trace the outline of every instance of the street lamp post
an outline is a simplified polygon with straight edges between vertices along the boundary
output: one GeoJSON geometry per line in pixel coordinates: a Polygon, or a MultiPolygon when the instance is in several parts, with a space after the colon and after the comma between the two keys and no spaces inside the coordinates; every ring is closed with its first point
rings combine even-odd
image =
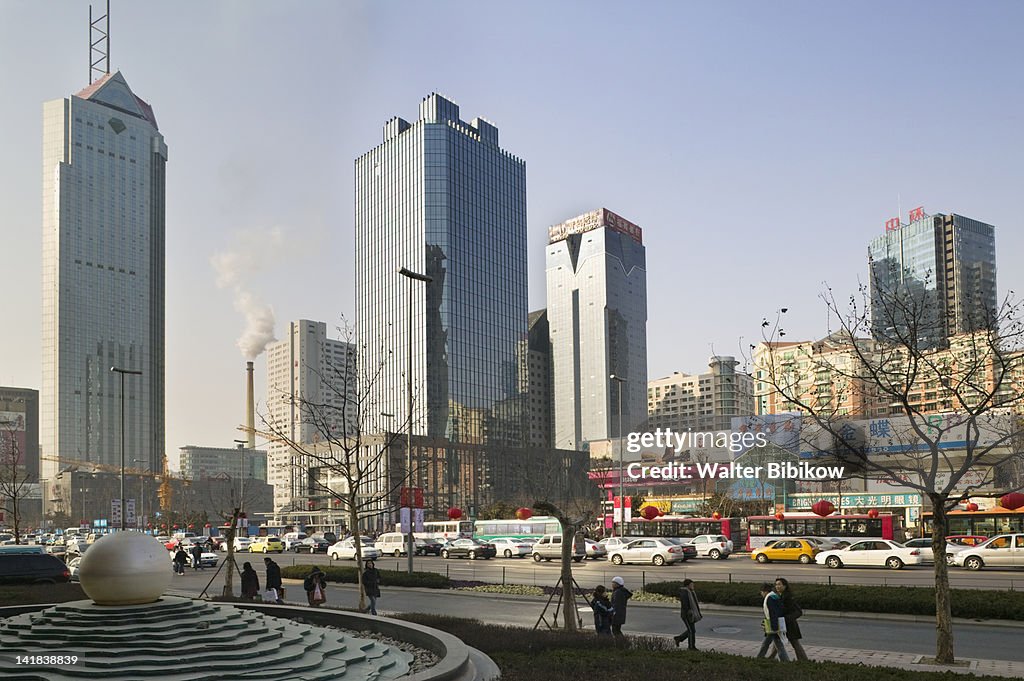
{"type": "Polygon", "coordinates": [[[619,485],[620,517],[619,536],[624,536],[625,516],[624,478],[623,457],[622,426],[622,384],[627,380],[615,374],[611,374],[609,378],[617,383],[618,395],[618,422],[619,456],[619,485]]]}
{"type": "Polygon", "coordinates": [[[240,440],[236,439],[232,441],[237,444],[237,447],[240,451],[240,488],[239,511],[243,510],[244,500],[245,458],[245,454],[244,449],[248,442],[247,440],[240,440]]]}
{"type": "Polygon", "coordinates": [[[141,371],[130,370],[112,366],[109,371],[120,374],[120,382],[121,422],[120,426],[121,434],[121,438],[120,457],[121,461],[120,470],[120,503],[121,507],[120,511],[120,530],[125,532],[126,526],[126,511],[127,509],[125,495],[125,462],[124,439],[124,378],[126,374],[131,375],[142,375],[141,371]]]}
{"type": "MultiPolygon", "coordinates": [[[[140,487],[140,508],[137,514],[138,522],[138,526],[140,530],[145,530],[145,507],[144,503],[145,497],[145,475],[139,475],[140,487]]],[[[145,463],[144,459],[132,459],[132,464],[145,463]]]]}
{"type": "MultiPolygon", "coordinates": [[[[407,436],[407,473],[409,480],[407,498],[411,496],[414,483],[412,472],[413,468],[412,439],[413,413],[413,395],[412,374],[413,366],[412,343],[413,323],[412,319],[413,309],[413,281],[421,281],[427,283],[433,282],[429,276],[417,273],[403,267],[399,269],[399,274],[409,279],[408,311],[407,310],[408,322],[407,331],[408,335],[407,396],[408,431],[407,436]]],[[[407,540],[408,573],[413,573],[413,557],[415,549],[413,534],[413,526],[412,509],[410,505],[409,510],[410,531],[407,540]]]]}

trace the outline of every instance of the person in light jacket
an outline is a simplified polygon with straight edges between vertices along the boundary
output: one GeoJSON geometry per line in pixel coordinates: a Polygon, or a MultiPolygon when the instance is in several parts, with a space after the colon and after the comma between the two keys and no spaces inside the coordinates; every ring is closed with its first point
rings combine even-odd
{"type": "Polygon", "coordinates": [[[697,650],[695,643],[695,625],[702,617],[699,601],[694,588],[694,582],[690,579],[685,579],[679,592],[680,606],[680,615],[685,628],[683,632],[673,638],[677,648],[683,639],[688,641],[688,650],[697,650]]]}
{"type": "Polygon", "coordinates": [[[770,647],[774,644],[777,650],[781,661],[788,662],[789,658],[780,635],[786,632],[786,624],[783,612],[782,598],[774,589],[773,585],[769,583],[764,583],[761,589],[761,594],[764,599],[763,604],[763,619],[764,637],[757,658],[765,657],[770,647]]]}

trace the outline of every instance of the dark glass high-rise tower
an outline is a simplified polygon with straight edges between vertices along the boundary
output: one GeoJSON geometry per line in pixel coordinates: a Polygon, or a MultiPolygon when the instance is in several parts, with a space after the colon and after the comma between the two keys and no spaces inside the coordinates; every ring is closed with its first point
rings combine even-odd
{"type": "Polygon", "coordinates": [[[873,336],[877,339],[895,341],[905,345],[909,340],[921,349],[945,347],[948,337],[993,327],[996,321],[997,301],[994,226],[955,214],[924,215],[922,210],[909,224],[896,226],[872,241],[869,247],[873,336]]]}
{"type": "Polygon", "coordinates": [[[463,123],[456,104],[435,93],[421,101],[418,120],[412,123],[396,117],[384,124],[384,142],[355,160],[356,321],[362,377],[376,375],[363,408],[366,419],[379,427],[400,429],[406,421],[407,314],[413,316],[413,434],[447,438],[453,443],[519,445],[523,440],[517,350],[519,342],[526,337],[528,310],[527,287],[525,162],[498,146],[498,128],[481,118],[463,123]],[[431,277],[431,283],[414,282],[410,305],[408,280],[397,273],[402,267],[431,277]]]}

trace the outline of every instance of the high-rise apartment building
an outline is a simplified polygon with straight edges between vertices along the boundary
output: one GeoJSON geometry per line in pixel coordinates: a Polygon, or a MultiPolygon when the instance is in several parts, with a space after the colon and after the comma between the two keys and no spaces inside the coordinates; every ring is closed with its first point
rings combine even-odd
{"type": "Polygon", "coordinates": [[[54,478],[62,458],[106,464],[120,463],[122,378],[111,367],[142,373],[124,376],[124,448],[147,469],[159,469],[164,452],[165,184],[166,145],[150,105],[134,94],[119,71],[102,77],[75,95],[43,104],[43,377],[40,414],[41,425],[42,477],[54,478]]]}
{"type": "Polygon", "coordinates": [[[735,370],[739,363],[732,356],[713,356],[709,362],[710,371],[704,374],[692,375],[677,372],[667,377],[650,381],[648,385],[648,430],[669,429],[679,432],[685,431],[704,432],[730,429],[733,418],[754,415],[753,379],[747,374],[735,370]]]}
{"type": "MultiPolygon", "coordinates": [[[[268,428],[295,443],[309,445],[329,439],[340,441],[355,434],[359,426],[361,404],[358,395],[355,346],[351,343],[327,338],[327,323],[305,320],[290,323],[284,339],[267,347],[267,396],[266,401],[268,428]],[[310,418],[310,409],[316,410],[316,418],[310,418]]],[[[305,509],[308,492],[308,462],[303,461],[301,455],[284,442],[272,440],[268,445],[266,479],[274,488],[275,514],[305,509]]]]}
{"type": "Polygon", "coordinates": [[[554,447],[583,450],[589,441],[608,439],[644,426],[647,418],[647,366],[646,333],[647,309],[645,249],[640,227],[606,209],[598,209],[550,228],[546,262],[548,321],[550,329],[554,399],[554,447]],[[619,422],[619,398],[621,388],[621,430],[619,422]],[[623,379],[621,383],[610,378],[611,374],[623,379]]]}
{"type": "Polygon", "coordinates": [[[517,351],[528,330],[525,162],[499,147],[498,128],[481,118],[462,122],[457,104],[434,93],[421,101],[418,120],[412,123],[396,117],[385,123],[382,143],[355,160],[356,306],[362,373],[379,373],[373,386],[368,386],[370,417],[386,412],[394,418],[377,418],[376,428],[402,430],[409,426],[406,389],[408,355],[411,347],[414,398],[412,432],[448,440],[453,443],[515,445],[522,444],[522,398],[519,392],[517,351]],[[429,282],[412,280],[398,274],[402,267],[430,278],[429,282]]]}
{"type": "Polygon", "coordinates": [[[928,349],[946,346],[950,337],[992,327],[997,310],[994,226],[954,214],[926,215],[921,208],[911,211],[909,224],[899,224],[898,218],[889,221],[885,233],[872,240],[869,247],[871,290],[872,335],[878,340],[888,340],[906,344],[910,339],[918,348],[928,349]]]}

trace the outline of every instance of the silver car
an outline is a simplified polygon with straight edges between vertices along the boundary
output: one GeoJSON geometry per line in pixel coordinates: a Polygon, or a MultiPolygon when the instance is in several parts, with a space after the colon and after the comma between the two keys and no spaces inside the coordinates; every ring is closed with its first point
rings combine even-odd
{"type": "Polygon", "coordinates": [[[657,566],[685,561],[683,548],[671,540],[663,538],[642,538],[634,541],[624,546],[613,550],[609,552],[609,558],[613,564],[618,565],[625,563],[650,563],[657,566]]]}
{"type": "MultiPolygon", "coordinates": [[[[911,548],[916,548],[920,550],[923,564],[934,564],[934,556],[931,538],[917,538],[904,542],[904,546],[911,548]]],[[[948,542],[945,543],[945,558],[947,565],[955,565],[955,555],[969,547],[948,542]]]]}
{"type": "Polygon", "coordinates": [[[986,566],[993,567],[1024,567],[1024,534],[1004,534],[992,538],[976,546],[968,547],[953,556],[955,565],[966,567],[972,570],[979,570],[986,566]]]}

